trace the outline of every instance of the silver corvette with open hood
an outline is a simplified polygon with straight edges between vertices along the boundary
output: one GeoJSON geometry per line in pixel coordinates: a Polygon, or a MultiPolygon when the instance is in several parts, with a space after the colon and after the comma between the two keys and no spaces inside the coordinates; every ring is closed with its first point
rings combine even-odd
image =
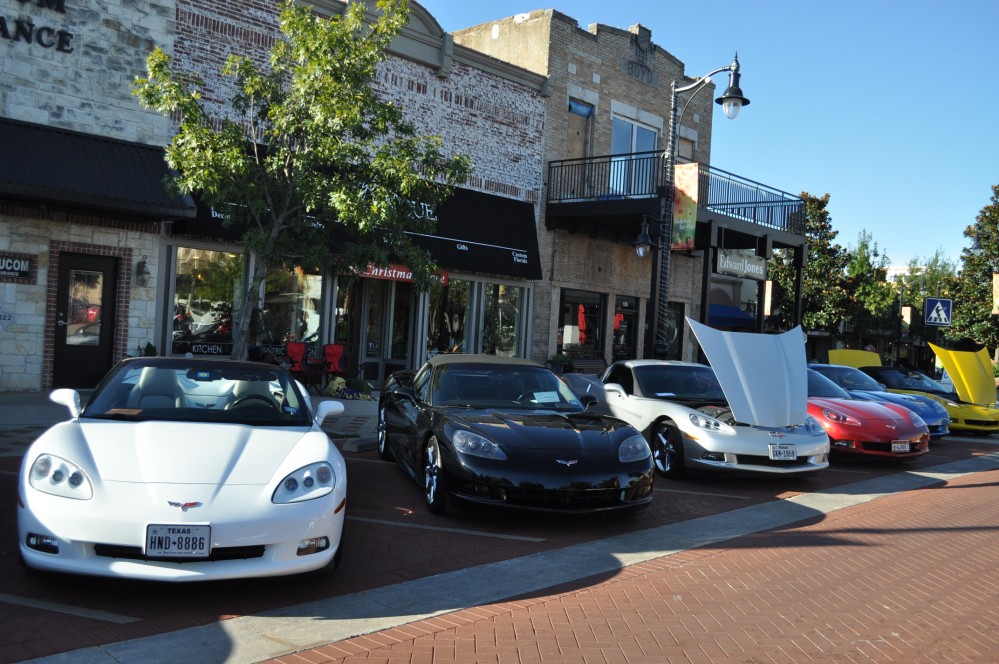
{"type": "Polygon", "coordinates": [[[810,474],[828,467],[829,440],[822,426],[807,414],[807,366],[800,327],[780,335],[722,332],[687,319],[690,327],[712,365],[660,360],[632,360],[613,363],[600,378],[570,373],[563,378],[592,411],[620,418],[642,432],[651,447],[658,472],[667,476],[679,476],[689,469],[737,474],[782,475],[810,474]]]}

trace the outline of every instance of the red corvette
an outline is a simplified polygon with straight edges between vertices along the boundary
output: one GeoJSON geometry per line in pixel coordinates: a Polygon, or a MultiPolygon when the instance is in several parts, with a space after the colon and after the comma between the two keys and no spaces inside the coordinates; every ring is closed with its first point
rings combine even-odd
{"type": "Polygon", "coordinates": [[[814,370],[808,369],[808,413],[822,424],[830,439],[831,454],[910,458],[927,454],[930,438],[926,424],[918,414],[902,406],[893,404],[858,400],[827,378],[814,370]]]}

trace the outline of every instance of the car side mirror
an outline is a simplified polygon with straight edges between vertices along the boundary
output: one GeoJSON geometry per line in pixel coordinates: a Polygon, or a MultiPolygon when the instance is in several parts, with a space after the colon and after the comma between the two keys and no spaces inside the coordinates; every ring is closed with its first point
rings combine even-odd
{"type": "Polygon", "coordinates": [[[52,392],[49,397],[52,402],[66,406],[69,409],[71,417],[74,419],[78,417],[81,411],[80,397],[79,392],[73,389],[64,389],[58,389],[52,392]]]}
{"type": "Polygon", "coordinates": [[[608,397],[613,396],[620,398],[626,398],[627,394],[625,390],[622,385],[615,383],[609,383],[604,385],[605,392],[608,397]]]}
{"type": "Polygon", "coordinates": [[[597,398],[591,394],[583,394],[579,399],[584,408],[588,410],[592,406],[598,403],[597,398]]]}
{"type": "Polygon", "coordinates": [[[343,403],[338,400],[325,400],[318,403],[317,413],[315,417],[317,424],[321,425],[327,417],[339,415],[343,413],[345,409],[343,403]]]}

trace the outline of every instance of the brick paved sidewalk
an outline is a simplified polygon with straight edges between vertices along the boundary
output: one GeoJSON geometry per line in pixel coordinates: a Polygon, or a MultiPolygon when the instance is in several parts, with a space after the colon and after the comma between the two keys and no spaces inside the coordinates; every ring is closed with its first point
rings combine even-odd
{"type": "Polygon", "coordinates": [[[944,485],[898,493],[833,512],[813,523],[757,533],[627,567],[611,578],[598,578],[536,596],[463,610],[271,660],[285,664],[332,662],[348,664],[447,662],[472,663],[570,662],[691,663],[721,664],[820,662],[999,663],[999,470],[965,475],[944,485]]]}

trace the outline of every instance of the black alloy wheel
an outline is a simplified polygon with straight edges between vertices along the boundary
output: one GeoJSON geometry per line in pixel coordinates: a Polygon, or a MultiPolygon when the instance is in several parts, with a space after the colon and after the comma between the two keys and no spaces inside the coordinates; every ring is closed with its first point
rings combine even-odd
{"type": "Polygon", "coordinates": [[[658,472],[665,477],[676,478],[685,474],[682,436],[678,428],[668,421],[659,421],[653,425],[649,442],[652,449],[654,463],[658,472]]]}
{"type": "Polygon", "coordinates": [[[387,427],[385,419],[385,407],[380,405],[378,410],[377,429],[377,433],[378,453],[380,458],[384,460],[388,460],[392,457],[389,448],[389,442],[387,432],[387,427]]]}
{"type": "Polygon", "coordinates": [[[443,463],[440,453],[440,447],[436,436],[431,436],[426,445],[424,457],[425,461],[424,470],[424,494],[429,511],[436,514],[444,513],[446,500],[443,463]]]}

